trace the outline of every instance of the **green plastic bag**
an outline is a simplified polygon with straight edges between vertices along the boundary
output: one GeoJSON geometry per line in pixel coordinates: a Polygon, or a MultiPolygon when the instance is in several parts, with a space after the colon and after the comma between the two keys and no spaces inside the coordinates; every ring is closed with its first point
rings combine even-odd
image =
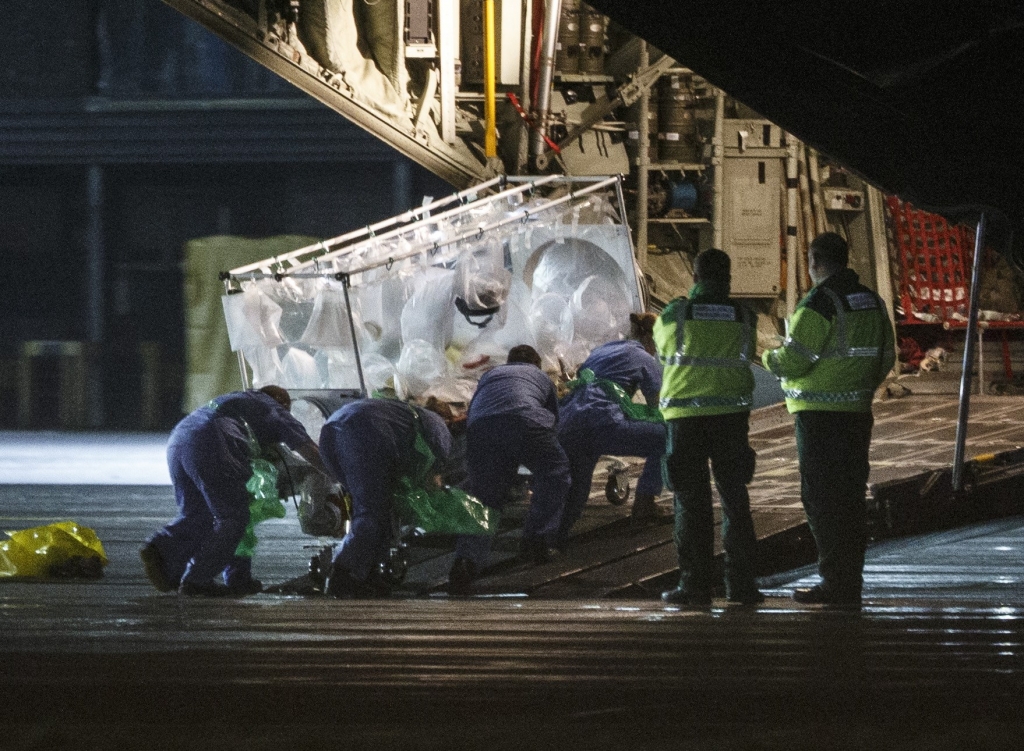
{"type": "Polygon", "coordinates": [[[493,534],[497,531],[499,520],[499,511],[486,506],[480,500],[460,489],[446,486],[437,489],[430,487],[430,474],[436,462],[436,458],[423,433],[418,412],[410,405],[416,428],[413,457],[406,475],[399,480],[399,488],[394,497],[395,508],[401,520],[427,533],[482,535],[493,534]]]}
{"type": "Polygon", "coordinates": [[[48,577],[97,578],[102,575],[102,567],[108,563],[103,547],[94,530],[80,525],[73,521],[66,521],[33,528],[5,533],[11,538],[0,543],[0,577],[48,577]]]}
{"type": "Polygon", "coordinates": [[[578,372],[576,379],[569,381],[566,385],[571,391],[591,384],[595,384],[604,390],[607,395],[614,401],[618,403],[623,412],[629,419],[648,422],[663,423],[664,419],[658,407],[633,402],[631,396],[619,385],[609,380],[599,378],[589,369],[583,369],[578,372]]]}
{"type": "Polygon", "coordinates": [[[429,489],[422,487],[413,487],[408,478],[401,478],[401,488],[395,495],[395,506],[400,518],[425,533],[480,535],[494,534],[498,529],[499,512],[485,505],[479,500],[460,489],[448,486],[437,489],[429,489]]]}
{"type": "Polygon", "coordinates": [[[250,495],[249,521],[242,538],[235,552],[236,556],[252,558],[258,539],[255,532],[255,526],[261,522],[273,518],[284,518],[286,514],[286,507],[279,497],[277,484],[278,478],[278,468],[267,459],[257,458],[251,461],[253,473],[245,486],[250,495]]]}

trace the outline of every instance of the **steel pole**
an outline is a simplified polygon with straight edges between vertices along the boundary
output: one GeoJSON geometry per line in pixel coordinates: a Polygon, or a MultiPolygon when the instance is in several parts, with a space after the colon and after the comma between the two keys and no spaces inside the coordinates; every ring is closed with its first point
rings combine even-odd
{"type": "Polygon", "coordinates": [[[349,321],[349,327],[352,340],[355,359],[361,394],[364,398],[369,396],[366,385],[360,356],[349,291],[350,287],[350,276],[347,274],[341,274],[340,279],[342,283],[345,303],[349,321]]]}
{"type": "Polygon", "coordinates": [[[87,419],[88,426],[92,428],[102,427],[105,421],[103,382],[104,378],[103,360],[101,352],[105,338],[105,295],[106,241],[103,217],[105,200],[104,169],[98,165],[90,165],[87,174],[88,223],[85,238],[87,258],[87,312],[86,317],[88,346],[86,355],[87,419]]]}
{"type": "Polygon", "coordinates": [[[485,94],[484,107],[485,118],[484,137],[485,156],[490,159],[497,156],[496,103],[496,74],[495,29],[495,13],[494,0],[483,0],[484,15],[484,90],[485,94]]]}
{"type": "MultiPolygon", "coordinates": [[[[640,100],[639,120],[637,127],[639,141],[638,145],[636,217],[637,227],[635,252],[637,261],[643,271],[646,271],[648,258],[648,218],[650,146],[649,121],[650,103],[650,88],[645,86],[642,90],[640,100]]],[[[650,65],[649,53],[646,41],[641,40],[638,70],[644,70],[650,65]]]]}
{"type": "Polygon", "coordinates": [[[986,215],[982,211],[977,225],[969,302],[969,312],[966,332],[959,400],[959,405],[952,477],[952,484],[954,493],[962,492],[964,481],[964,459],[971,388],[971,373],[974,359],[975,341],[974,334],[977,328],[979,306],[978,293],[980,281],[986,222],[986,215]]]}
{"type": "Polygon", "coordinates": [[[787,224],[785,241],[787,269],[786,307],[787,311],[787,319],[793,315],[799,298],[798,289],[798,239],[799,233],[798,222],[798,176],[796,139],[793,135],[786,133],[787,154],[786,163],[786,210],[787,224]]]}
{"type": "Polygon", "coordinates": [[[724,217],[724,142],[724,113],[725,93],[720,89],[716,89],[715,102],[715,115],[712,146],[713,187],[712,220],[712,248],[723,249],[724,217]]]}
{"type": "Polygon", "coordinates": [[[548,135],[551,97],[555,67],[556,47],[560,17],[561,0],[547,0],[543,32],[537,101],[535,105],[535,128],[531,142],[531,154],[535,163],[540,170],[547,166],[546,143],[544,137],[548,135]]]}

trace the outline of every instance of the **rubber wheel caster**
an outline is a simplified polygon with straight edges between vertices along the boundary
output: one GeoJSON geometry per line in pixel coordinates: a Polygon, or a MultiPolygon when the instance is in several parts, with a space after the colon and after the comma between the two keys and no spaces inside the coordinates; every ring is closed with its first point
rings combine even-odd
{"type": "Polygon", "coordinates": [[[630,486],[628,480],[619,473],[609,475],[605,489],[605,496],[609,503],[616,506],[620,506],[626,503],[630,494],[630,486]]]}

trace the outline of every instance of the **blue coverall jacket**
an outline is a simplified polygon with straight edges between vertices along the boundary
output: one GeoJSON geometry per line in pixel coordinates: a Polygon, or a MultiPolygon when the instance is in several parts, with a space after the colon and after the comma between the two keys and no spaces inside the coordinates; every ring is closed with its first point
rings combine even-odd
{"type": "MultiPolygon", "coordinates": [[[[666,445],[666,432],[664,424],[631,419],[624,414],[620,405],[596,383],[579,387],[563,398],[560,404],[559,440],[569,459],[572,481],[560,527],[558,545],[564,545],[571,528],[580,517],[590,494],[592,478],[597,462],[602,455],[648,457],[644,469],[638,481],[635,494],[657,496],[662,491],[661,461],[666,445]]],[[[597,378],[617,383],[630,396],[639,388],[649,406],[657,406],[662,379],[661,364],[634,339],[606,343],[596,348],[579,369],[590,369],[597,378]]]]}
{"type": "MultiPolygon", "coordinates": [[[[531,364],[514,363],[500,366],[482,376],[470,405],[467,420],[467,490],[485,504],[499,509],[507,503],[510,488],[516,483],[519,465],[526,466],[532,474],[530,482],[533,494],[522,532],[524,538],[540,538],[551,543],[558,526],[570,481],[568,461],[557,439],[558,404],[553,382],[543,371],[531,364]]],[[[486,536],[460,536],[456,546],[457,555],[473,561],[480,570],[485,566],[489,555],[491,538],[486,536]]]]}
{"type": "Polygon", "coordinates": [[[431,411],[395,399],[363,399],[347,404],[332,414],[321,430],[319,446],[324,463],[333,476],[347,489],[352,499],[352,516],[349,532],[335,548],[333,559],[335,567],[344,569],[354,581],[365,582],[386,559],[391,540],[393,499],[401,477],[411,471],[417,459],[414,446],[418,422],[437,462],[436,469],[441,472],[451,453],[451,435],[442,418],[431,411]]]}
{"type": "Polygon", "coordinates": [[[248,525],[250,497],[245,485],[252,474],[250,432],[262,446],[283,443],[296,450],[312,441],[304,428],[285,408],[270,396],[256,390],[223,394],[185,417],[172,431],[167,450],[168,465],[178,508],[178,517],[149,540],[159,552],[170,580],[207,585],[222,572],[227,586],[241,585],[251,577],[251,559],[233,555],[248,525]]]}

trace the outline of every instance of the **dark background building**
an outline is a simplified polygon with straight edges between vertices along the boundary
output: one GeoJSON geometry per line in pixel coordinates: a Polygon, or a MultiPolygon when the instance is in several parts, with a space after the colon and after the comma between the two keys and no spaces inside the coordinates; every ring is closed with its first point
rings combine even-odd
{"type": "Polygon", "coordinates": [[[190,239],[213,235],[261,237],[287,233],[327,238],[405,210],[426,195],[445,195],[453,188],[224,43],[220,39],[157,0],[84,0],[59,7],[37,0],[29,0],[6,9],[16,31],[0,47],[0,260],[0,428],[86,427],[120,429],[167,429],[180,417],[184,370],[181,247],[190,239]],[[139,410],[144,390],[157,409],[139,410]]]}

